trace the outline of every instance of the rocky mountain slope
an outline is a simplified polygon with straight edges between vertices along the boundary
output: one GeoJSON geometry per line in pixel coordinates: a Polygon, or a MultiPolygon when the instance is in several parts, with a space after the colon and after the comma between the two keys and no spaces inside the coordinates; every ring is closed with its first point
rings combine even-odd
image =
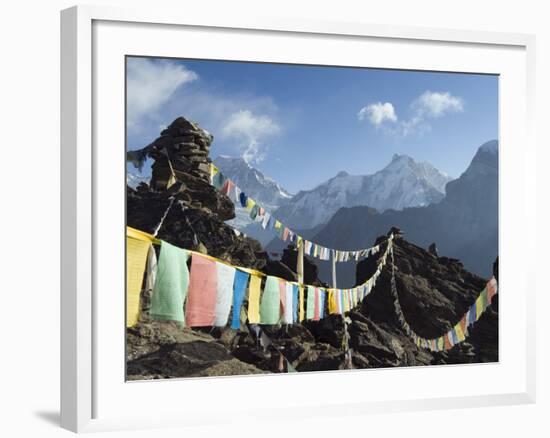
{"type": "MultiPolygon", "coordinates": [[[[284,327],[263,327],[263,335],[259,335],[255,326],[243,326],[241,330],[219,328],[199,330],[179,327],[171,322],[151,321],[148,317],[150,297],[145,289],[142,293],[142,316],[137,325],[127,329],[127,378],[131,380],[202,376],[236,375],[293,371],[335,370],[344,368],[344,353],[342,348],[343,322],[341,316],[330,316],[318,322],[311,321],[284,327]]],[[[144,152],[155,159],[151,186],[141,183],[136,190],[128,187],[127,212],[127,225],[150,232],[155,229],[168,206],[171,198],[175,199],[157,236],[177,246],[198,250],[242,266],[251,267],[291,280],[296,279],[296,250],[286,249],[280,262],[271,260],[256,241],[236,235],[224,222],[235,216],[231,201],[210,186],[204,170],[209,161],[208,151],[213,138],[197,125],[179,117],[144,152]],[[166,152],[180,181],[167,188],[170,174],[166,152]]],[[[349,328],[353,367],[362,368],[498,361],[498,295],[490,308],[475,325],[468,340],[444,353],[431,353],[416,346],[402,330],[396,319],[390,296],[390,270],[384,269],[374,289],[361,306],[348,313],[351,323],[349,328]]],[[[421,336],[438,336],[457,322],[484,286],[484,280],[466,271],[459,261],[434,255],[398,237],[395,242],[396,275],[399,298],[406,317],[413,329],[421,336]]],[[[381,252],[357,265],[357,282],[361,282],[373,272],[381,252]]],[[[305,261],[305,283],[320,285],[317,268],[305,261]]]]}
{"type": "Polygon", "coordinates": [[[445,185],[452,179],[426,162],[417,162],[408,156],[396,154],[388,165],[381,170],[371,175],[350,175],[345,172],[340,172],[333,178],[309,191],[301,191],[277,210],[273,215],[289,226],[298,229],[307,229],[327,222],[340,208],[358,206],[369,206],[382,212],[389,209],[400,210],[407,207],[423,206],[441,201],[445,195],[445,185]]]}

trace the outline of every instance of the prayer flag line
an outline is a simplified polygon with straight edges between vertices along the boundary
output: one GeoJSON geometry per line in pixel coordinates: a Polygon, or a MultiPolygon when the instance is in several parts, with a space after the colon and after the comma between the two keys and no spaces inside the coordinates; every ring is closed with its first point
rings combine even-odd
{"type": "Polygon", "coordinates": [[[246,316],[249,323],[269,325],[283,323],[299,323],[305,319],[318,320],[329,315],[346,313],[362,302],[375,285],[389,254],[392,263],[391,280],[391,290],[398,319],[402,327],[418,346],[433,351],[444,351],[465,340],[469,334],[469,329],[481,316],[490,305],[494,296],[498,293],[498,285],[495,278],[490,279],[463,317],[449,330],[437,338],[427,339],[416,334],[407,322],[400,305],[395,282],[395,269],[393,247],[393,234],[389,237],[387,246],[374,274],[362,284],[350,289],[328,288],[302,284],[266,274],[252,269],[234,266],[211,256],[173,246],[146,233],[127,226],[127,327],[135,325],[139,319],[139,298],[145,270],[155,277],[150,315],[154,319],[173,320],[189,326],[225,326],[231,321],[231,328],[240,328],[244,300],[248,301],[246,316]],[[153,244],[162,246],[156,272],[150,272],[148,252],[153,244]],[[187,266],[187,260],[191,256],[191,270],[187,266]],[[266,277],[266,283],[262,290],[262,277],[266,277]],[[207,267],[194,269],[194,265],[207,267]]]}
{"type": "Polygon", "coordinates": [[[395,277],[395,267],[393,250],[393,246],[390,250],[390,257],[392,265],[391,274],[391,292],[394,298],[394,303],[398,321],[404,330],[417,346],[436,352],[448,350],[466,339],[469,333],[469,328],[482,317],[481,316],[490,305],[494,296],[498,293],[498,285],[497,280],[493,277],[487,282],[486,286],[479,294],[477,298],[462,317],[450,330],[438,337],[430,339],[424,338],[416,334],[405,319],[399,300],[397,292],[395,277]]]}
{"type": "Polygon", "coordinates": [[[268,229],[275,230],[278,237],[285,242],[295,243],[297,246],[304,245],[304,254],[327,261],[332,259],[338,262],[357,261],[361,258],[368,257],[375,254],[380,250],[380,246],[383,242],[372,247],[356,250],[342,250],[329,248],[308,240],[297,234],[274,217],[257,202],[248,196],[230,179],[224,176],[220,170],[212,163],[210,165],[210,181],[211,185],[230,198],[235,204],[240,206],[248,211],[252,220],[260,222],[263,229],[268,229]]]}
{"type": "Polygon", "coordinates": [[[127,326],[133,326],[139,319],[139,295],[144,276],[146,265],[145,256],[152,245],[160,245],[161,249],[155,277],[150,315],[153,319],[172,320],[191,327],[208,326],[226,326],[230,320],[233,328],[239,327],[241,311],[246,297],[248,302],[248,322],[268,325],[281,323],[290,324],[300,322],[305,319],[319,320],[329,314],[342,314],[356,306],[370,293],[387,260],[393,236],[390,236],[387,247],[374,274],[362,284],[350,289],[339,289],[305,285],[273,276],[251,269],[235,266],[211,256],[171,245],[146,233],[127,226],[127,240],[128,248],[139,246],[141,257],[137,258],[128,252],[127,301],[127,326]],[[348,305],[335,308],[330,303],[330,297],[348,305]],[[262,290],[262,277],[267,277],[262,290]],[[190,256],[191,260],[190,270],[187,262],[190,256]]]}

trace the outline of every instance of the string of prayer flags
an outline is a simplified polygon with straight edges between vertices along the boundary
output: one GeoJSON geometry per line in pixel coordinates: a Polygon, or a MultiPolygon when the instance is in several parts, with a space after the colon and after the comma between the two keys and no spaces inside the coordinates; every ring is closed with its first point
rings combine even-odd
{"type": "Polygon", "coordinates": [[[127,286],[134,298],[127,301],[128,324],[135,324],[139,317],[139,295],[142,287],[152,289],[150,316],[154,319],[173,320],[191,327],[214,326],[225,326],[233,309],[231,324],[233,328],[240,328],[240,316],[248,287],[248,305],[247,314],[249,323],[274,325],[279,323],[290,324],[308,319],[316,321],[326,317],[326,308],[330,314],[343,314],[361,303],[374,287],[388,256],[391,256],[392,265],[391,288],[398,320],[405,331],[419,347],[437,351],[446,350],[465,340],[470,326],[476,322],[491,303],[498,290],[497,280],[492,278],[460,320],[449,330],[438,338],[425,339],[417,335],[407,323],[402,311],[396,289],[393,247],[393,236],[389,237],[386,250],[379,260],[376,272],[362,284],[350,289],[327,289],[310,285],[298,284],[267,275],[262,295],[262,277],[266,275],[248,268],[235,267],[213,257],[178,248],[145,233],[127,228],[128,260],[127,286]],[[157,262],[151,243],[160,244],[160,255],[157,262]],[[188,260],[191,255],[191,270],[188,269],[188,260]],[[147,268],[147,277],[144,285],[143,276],[147,268]]]}
{"type": "MultiPolygon", "coordinates": [[[[449,330],[438,338],[430,339],[425,339],[417,335],[410,327],[406,321],[403,314],[396,288],[395,275],[395,268],[392,242],[390,239],[389,252],[392,264],[391,276],[391,290],[394,300],[395,309],[398,316],[398,320],[405,331],[413,340],[420,347],[434,351],[442,351],[450,349],[455,345],[465,340],[469,332],[469,327],[473,324],[478,321],[482,314],[491,303],[494,296],[498,290],[497,280],[494,277],[489,280],[485,287],[479,294],[475,301],[457,323],[449,330]]],[[[385,263],[386,256],[388,251],[387,250],[380,265],[385,263]]],[[[372,277],[376,279],[376,275],[372,277]]]]}
{"type": "Polygon", "coordinates": [[[194,254],[191,261],[191,271],[188,296],[186,308],[186,324],[190,327],[197,327],[212,326],[214,322],[217,297],[217,269],[216,262],[198,254],[194,254]]]}
{"type": "Polygon", "coordinates": [[[177,321],[181,325],[185,324],[184,307],[185,301],[188,293],[189,279],[189,272],[187,264],[189,257],[189,251],[176,247],[164,241],[161,241],[160,255],[159,255],[156,279],[151,299],[150,315],[152,319],[177,321]]]}
{"type": "Polygon", "coordinates": [[[143,277],[145,272],[147,257],[151,243],[149,242],[127,237],[126,241],[127,251],[126,305],[126,326],[130,327],[136,324],[139,318],[140,310],[140,294],[143,282],[143,277]]]}
{"type": "Polygon", "coordinates": [[[241,309],[243,304],[250,275],[249,273],[236,269],[233,287],[233,309],[231,327],[233,329],[240,329],[241,325],[240,317],[241,309]]]}
{"type": "MultiPolygon", "coordinates": [[[[130,268],[128,276],[139,285],[129,289],[136,290],[134,295],[138,300],[142,285],[146,292],[151,289],[151,306],[149,312],[152,319],[173,320],[191,327],[210,326],[225,326],[229,321],[229,315],[233,315],[230,322],[232,327],[239,329],[241,312],[248,284],[248,303],[247,314],[250,324],[277,324],[281,322],[288,324],[302,321],[306,318],[318,320],[326,316],[326,308],[335,305],[328,302],[329,292],[322,288],[314,287],[306,290],[303,285],[273,277],[266,283],[268,291],[262,298],[261,284],[264,274],[257,271],[233,266],[207,255],[184,250],[157,239],[153,236],[128,227],[128,239],[137,240],[144,249],[148,261],[141,261],[141,272],[136,273],[130,268]],[[268,307],[269,289],[272,282],[277,284],[278,295],[268,307]],[[152,243],[161,245],[158,267],[152,243]],[[146,282],[143,286],[144,263],[147,269],[146,282]],[[192,254],[191,272],[188,268],[188,261],[192,254]],[[265,310],[272,312],[271,316],[265,310]]],[[[352,290],[338,290],[340,311],[344,311],[341,296],[346,296],[348,310],[359,301],[359,293],[366,288],[360,285],[352,290]]],[[[137,322],[140,310],[139,303],[128,300],[128,306],[132,305],[135,309],[127,314],[134,315],[133,320],[137,322]]],[[[132,266],[132,249],[130,249],[128,265],[132,266]]]]}
{"type": "Polygon", "coordinates": [[[362,257],[366,257],[377,253],[379,249],[379,245],[374,247],[365,249],[348,251],[342,250],[334,250],[304,239],[271,215],[267,210],[253,199],[247,196],[230,178],[226,178],[218,168],[213,164],[211,164],[210,173],[210,179],[211,185],[227,196],[249,212],[250,219],[254,221],[261,220],[261,225],[263,229],[274,230],[277,235],[282,241],[300,244],[304,241],[304,254],[327,261],[332,258],[338,262],[346,262],[352,260],[358,261],[362,257]]]}

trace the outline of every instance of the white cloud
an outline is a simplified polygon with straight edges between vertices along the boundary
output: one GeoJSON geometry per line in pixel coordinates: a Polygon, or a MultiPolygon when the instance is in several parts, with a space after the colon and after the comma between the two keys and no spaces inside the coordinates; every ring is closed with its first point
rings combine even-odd
{"type": "Polygon", "coordinates": [[[281,129],[277,122],[267,115],[257,115],[248,110],[240,110],[231,114],[223,126],[221,133],[222,137],[231,138],[237,140],[242,150],[242,157],[248,163],[260,163],[265,157],[267,150],[266,140],[279,133],[281,129]]]}
{"type": "Polygon", "coordinates": [[[442,117],[450,113],[460,112],[464,111],[464,102],[462,98],[453,95],[449,92],[433,92],[428,90],[412,101],[410,105],[410,114],[408,118],[402,120],[398,120],[394,106],[388,102],[382,104],[381,102],[369,104],[361,109],[357,115],[359,120],[367,120],[376,127],[381,127],[388,133],[404,137],[414,134],[422,134],[431,130],[430,120],[442,117]],[[387,121],[392,122],[391,124],[383,123],[387,121]]]}
{"type": "Polygon", "coordinates": [[[430,118],[437,118],[442,116],[447,113],[454,112],[462,112],[464,109],[464,103],[462,98],[451,95],[449,92],[436,92],[426,91],[413,102],[413,107],[416,112],[430,118]]]}
{"type": "Polygon", "coordinates": [[[357,116],[360,121],[368,119],[371,124],[378,127],[386,121],[395,122],[397,121],[397,116],[395,112],[394,106],[390,102],[380,103],[382,102],[377,102],[364,107],[358,112],[357,116]]]}
{"type": "Polygon", "coordinates": [[[159,109],[163,103],[167,102],[177,89],[184,84],[189,83],[198,79],[198,75],[184,66],[173,61],[167,60],[153,60],[146,58],[128,58],[127,65],[127,112],[128,122],[130,126],[137,124],[142,117],[159,109]]]}

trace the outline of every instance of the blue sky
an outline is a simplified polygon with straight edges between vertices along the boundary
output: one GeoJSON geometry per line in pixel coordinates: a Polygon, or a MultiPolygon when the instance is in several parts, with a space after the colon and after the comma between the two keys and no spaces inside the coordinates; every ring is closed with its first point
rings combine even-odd
{"type": "Polygon", "coordinates": [[[139,149],[155,139],[163,127],[180,115],[195,121],[215,136],[210,156],[224,155],[241,156],[291,192],[312,188],[343,170],[353,174],[373,173],[388,164],[394,153],[407,154],[420,161],[427,161],[455,178],[465,170],[479,146],[486,141],[498,138],[498,77],[485,75],[350,68],[306,66],[217,61],[127,58],[127,129],[128,149],[139,149]]]}

